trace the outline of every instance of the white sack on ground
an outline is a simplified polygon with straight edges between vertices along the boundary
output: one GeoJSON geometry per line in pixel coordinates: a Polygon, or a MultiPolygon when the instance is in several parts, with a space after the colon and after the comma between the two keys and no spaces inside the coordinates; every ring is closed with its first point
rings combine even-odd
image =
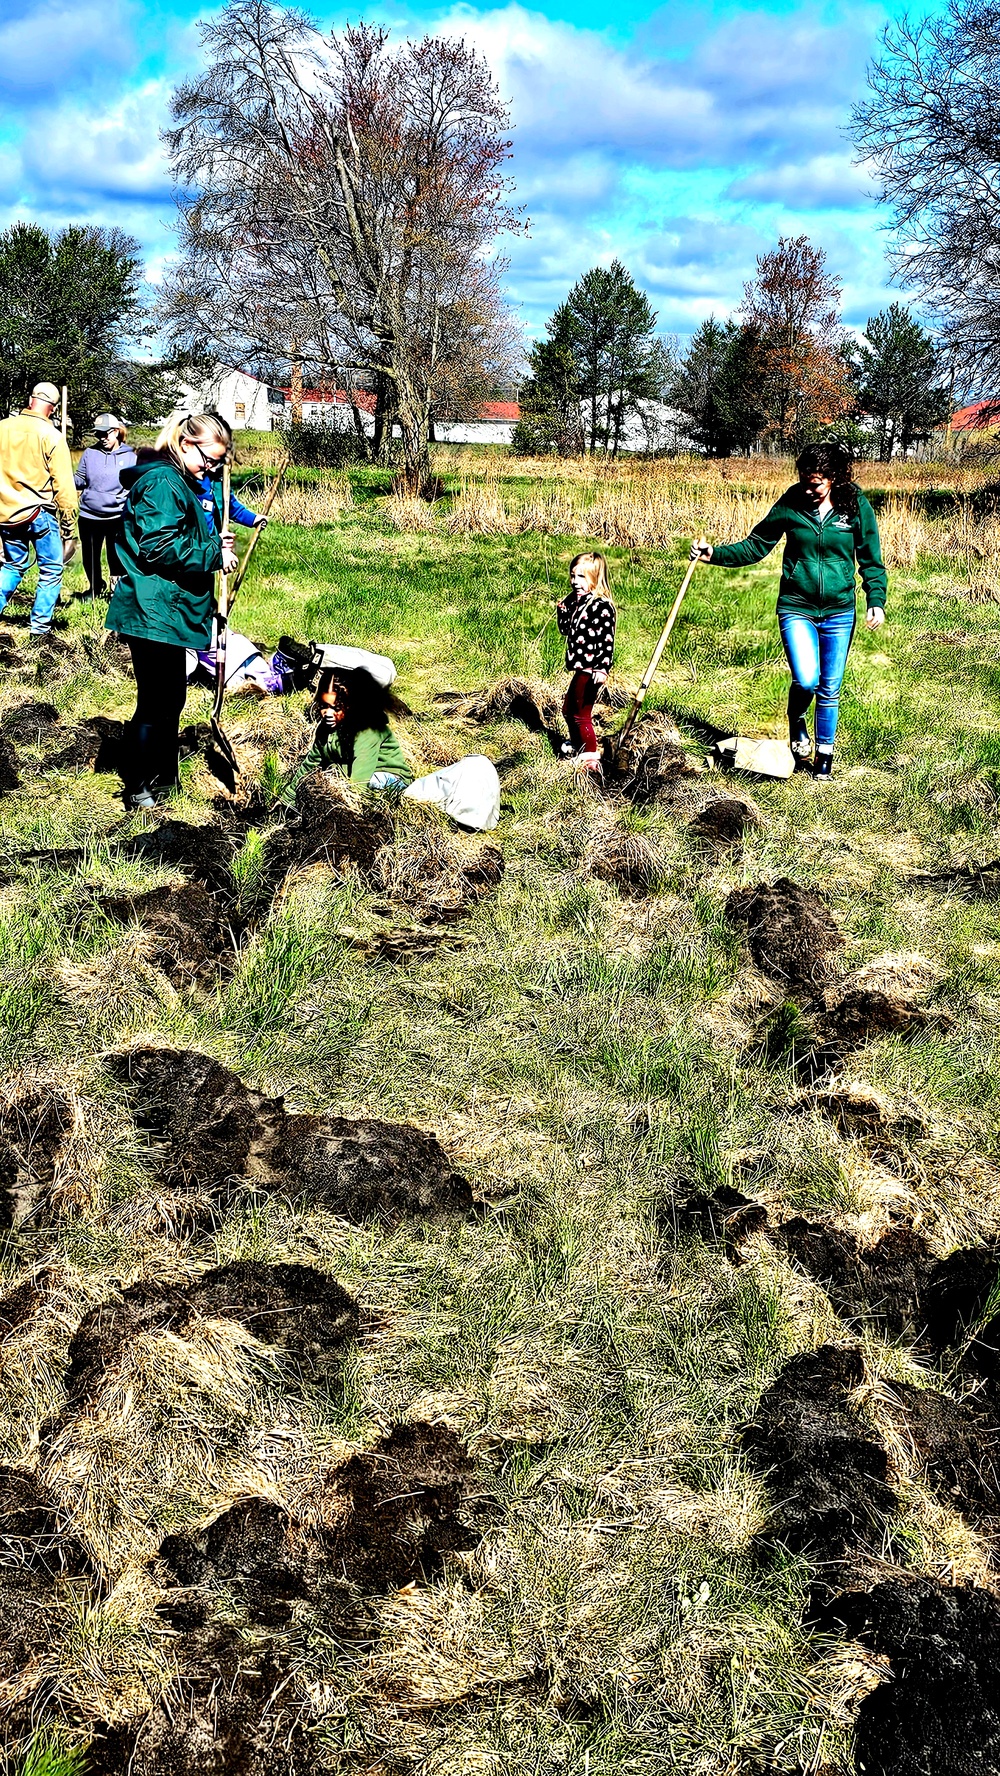
{"type": "Polygon", "coordinates": [[[408,798],[440,807],[457,824],[479,831],[495,829],[498,823],[500,806],[500,781],[493,763],[483,755],[470,755],[449,766],[415,780],[403,793],[408,798]]]}
{"type": "Polygon", "coordinates": [[[345,645],[315,643],[321,670],[365,670],[383,689],[391,686],[396,677],[396,669],[393,660],[361,648],[345,645]]]}
{"type": "Polygon", "coordinates": [[[751,739],[733,736],[717,743],[713,750],[716,758],[722,766],[756,775],[781,779],[790,778],[794,772],[795,762],[789,746],[785,743],[774,739],[751,739]]]}

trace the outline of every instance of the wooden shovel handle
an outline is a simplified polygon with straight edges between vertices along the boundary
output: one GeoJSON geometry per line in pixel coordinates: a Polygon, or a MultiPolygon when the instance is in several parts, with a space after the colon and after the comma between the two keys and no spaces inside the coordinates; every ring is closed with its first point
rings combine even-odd
{"type": "Polygon", "coordinates": [[[627,718],[617,738],[617,746],[623,745],[633,727],[667,644],[700,557],[696,557],[690,563],[637,692],[627,718]]]}

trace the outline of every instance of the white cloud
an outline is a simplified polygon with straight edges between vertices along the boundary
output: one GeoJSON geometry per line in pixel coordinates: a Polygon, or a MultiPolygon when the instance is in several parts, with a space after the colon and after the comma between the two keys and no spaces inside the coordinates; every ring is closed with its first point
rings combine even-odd
{"type": "Polygon", "coordinates": [[[47,0],[46,4],[15,6],[7,0],[4,19],[0,26],[0,94],[9,105],[20,108],[39,102],[48,103],[70,83],[77,88],[105,80],[109,72],[124,70],[135,57],[132,35],[132,10],[127,0],[97,0],[93,3],[65,4],[60,0],[47,0]]]}
{"type": "Polygon", "coordinates": [[[806,161],[762,169],[733,181],[725,190],[724,196],[732,200],[780,204],[791,210],[806,211],[837,209],[857,209],[869,207],[872,201],[870,179],[861,168],[854,165],[845,153],[814,156],[806,161]]]}
{"type": "Polygon", "coordinates": [[[99,199],[113,205],[120,203],[168,204],[170,196],[169,168],[158,135],[168,116],[169,88],[164,82],[149,82],[99,111],[69,103],[47,117],[44,131],[26,131],[21,152],[22,177],[31,189],[50,202],[86,203],[99,199]]]}

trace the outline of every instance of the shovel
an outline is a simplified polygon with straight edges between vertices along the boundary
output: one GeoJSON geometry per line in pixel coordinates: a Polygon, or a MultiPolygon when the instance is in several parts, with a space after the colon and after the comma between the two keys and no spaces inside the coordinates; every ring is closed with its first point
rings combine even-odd
{"type": "MultiPolygon", "coordinates": [[[[213,772],[232,794],[235,788],[235,777],[239,767],[231,744],[221,727],[221,715],[225,691],[227,624],[229,604],[228,575],[221,570],[218,577],[216,635],[216,690],[210,721],[215,750],[208,761],[213,772]]],[[[222,526],[228,528],[231,473],[228,461],[223,469],[222,488],[222,526]]]]}
{"type": "Polygon", "coordinates": [[[628,715],[615,743],[616,749],[620,749],[625,743],[638,716],[675,623],[699,560],[697,556],[689,566],[639,687],[634,697],[628,715]]]}
{"type": "MultiPolygon", "coordinates": [[[[260,537],[263,527],[258,524],[254,529],[243,559],[234,576],[229,591],[229,610],[230,614],[247,572],[249,564],[260,537]]],[[[276,476],[267,496],[260,515],[264,517],[268,516],[291,458],[286,456],[279,466],[276,476]]]]}

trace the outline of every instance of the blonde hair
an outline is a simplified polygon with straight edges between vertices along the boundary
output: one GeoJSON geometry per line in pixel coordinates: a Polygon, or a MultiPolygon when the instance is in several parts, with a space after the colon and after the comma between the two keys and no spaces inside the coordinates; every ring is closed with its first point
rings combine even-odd
{"type": "Polygon", "coordinates": [[[607,560],[602,552],[583,552],[574,557],[570,564],[570,575],[577,566],[582,566],[589,580],[591,594],[598,592],[606,598],[611,599],[607,560]]]}
{"type": "Polygon", "coordinates": [[[204,439],[213,439],[216,443],[223,444],[228,455],[232,448],[232,432],[226,421],[214,413],[193,414],[177,411],[170,415],[155,442],[156,452],[168,454],[178,468],[185,469],[180,453],[180,443],[187,441],[199,443],[204,439]]]}

